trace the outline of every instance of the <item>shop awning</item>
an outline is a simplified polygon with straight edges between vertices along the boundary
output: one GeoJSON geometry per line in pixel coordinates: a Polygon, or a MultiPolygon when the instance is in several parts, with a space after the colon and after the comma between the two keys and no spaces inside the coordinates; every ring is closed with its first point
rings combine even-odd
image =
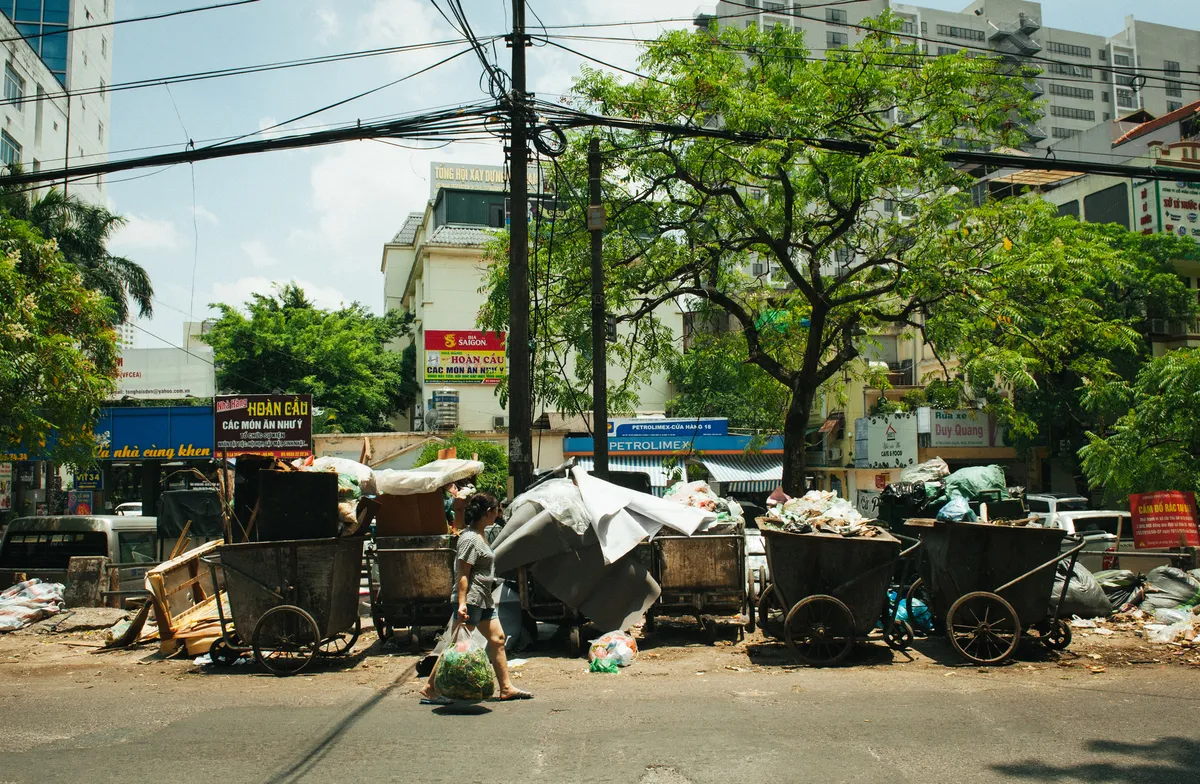
{"type": "Polygon", "coordinates": [[[782,456],[774,455],[749,454],[741,456],[700,457],[699,461],[708,471],[713,481],[722,483],[722,492],[771,492],[779,486],[782,480],[782,456]]]}
{"type": "MultiPolygon", "coordinates": [[[[669,469],[663,467],[663,456],[647,456],[615,455],[609,454],[609,471],[615,471],[645,473],[649,475],[654,495],[662,497],[669,485],[676,481],[681,472],[681,467],[669,469]],[[672,473],[676,479],[671,478],[672,473]]],[[[593,470],[594,462],[592,456],[576,457],[577,465],[587,471],[593,470]]]]}

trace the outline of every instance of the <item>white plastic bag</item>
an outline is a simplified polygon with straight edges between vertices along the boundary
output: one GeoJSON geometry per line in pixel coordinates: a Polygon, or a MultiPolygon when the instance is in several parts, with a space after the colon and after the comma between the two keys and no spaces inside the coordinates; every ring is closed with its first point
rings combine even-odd
{"type": "Polygon", "coordinates": [[[434,685],[440,695],[458,700],[483,700],[493,696],[496,688],[496,676],[488,656],[486,638],[477,630],[469,630],[464,625],[454,624],[436,666],[434,685]]]}
{"type": "Polygon", "coordinates": [[[617,629],[589,642],[589,663],[596,659],[607,659],[615,661],[619,667],[630,666],[636,657],[637,651],[637,643],[633,637],[617,629]]]}

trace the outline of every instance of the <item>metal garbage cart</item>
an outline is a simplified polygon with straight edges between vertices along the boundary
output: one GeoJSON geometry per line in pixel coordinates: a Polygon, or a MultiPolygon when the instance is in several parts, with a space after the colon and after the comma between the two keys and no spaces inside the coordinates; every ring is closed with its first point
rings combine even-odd
{"type": "Polygon", "coordinates": [[[782,639],[802,662],[817,666],[836,664],[848,655],[856,642],[865,638],[882,622],[884,640],[893,648],[905,648],[913,635],[907,622],[894,619],[895,612],[886,612],[888,587],[899,559],[921,545],[917,543],[901,553],[901,540],[881,530],[873,537],[848,537],[827,533],[795,533],[762,528],[770,577],[759,601],[759,624],[767,635],[782,639]]]}
{"type": "Polygon", "coordinates": [[[380,640],[392,639],[397,628],[408,628],[410,645],[415,649],[420,647],[422,626],[444,627],[453,612],[451,597],[453,593],[457,535],[413,536],[378,537],[367,551],[369,590],[372,618],[380,640]]]}
{"type": "Polygon", "coordinates": [[[754,629],[754,608],[748,604],[752,591],[746,565],[746,545],[743,524],[729,524],[713,531],[692,536],[660,535],[651,539],[651,571],[661,588],[661,595],[647,613],[647,629],[652,631],[656,617],[678,617],[695,616],[702,629],[711,637],[717,633],[716,615],[742,615],[746,630],[754,629]]]}
{"type": "Polygon", "coordinates": [[[924,521],[921,538],[923,544],[919,579],[908,589],[907,596],[926,595],[933,618],[943,625],[953,647],[961,656],[978,665],[1002,664],[1013,654],[1024,634],[1033,633],[1039,641],[1055,651],[1067,648],[1071,641],[1071,625],[1058,617],[1083,541],[1062,553],[1061,548],[1065,534],[1063,530],[1030,526],[1020,527],[968,522],[924,521]],[[1051,609],[1056,564],[1069,558],[1070,562],[1057,604],[1051,609]]]}
{"type": "Polygon", "coordinates": [[[229,612],[218,602],[221,636],[213,644],[209,655],[216,664],[231,664],[251,650],[259,663],[275,676],[294,675],[307,667],[317,656],[336,656],[348,654],[361,631],[358,612],[363,540],[358,538],[329,538],[228,544],[220,547],[214,557],[205,557],[215,583],[218,566],[223,572],[229,612]]]}

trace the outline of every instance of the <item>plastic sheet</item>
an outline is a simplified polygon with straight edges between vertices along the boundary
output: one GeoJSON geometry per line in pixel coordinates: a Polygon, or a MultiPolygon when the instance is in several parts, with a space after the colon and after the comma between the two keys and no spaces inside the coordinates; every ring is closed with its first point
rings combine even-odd
{"type": "Polygon", "coordinates": [[[388,469],[374,472],[377,495],[413,495],[436,491],[448,484],[455,483],[481,474],[485,467],[481,461],[454,459],[443,459],[412,469],[406,470],[388,469]]]}
{"type": "Polygon", "coordinates": [[[925,462],[903,469],[898,480],[902,483],[913,483],[922,484],[928,482],[936,482],[951,474],[948,464],[938,456],[925,462]]]}
{"type": "Polygon", "coordinates": [[[1177,568],[1161,566],[1153,569],[1146,575],[1146,599],[1142,606],[1143,611],[1152,612],[1158,608],[1190,607],[1200,603],[1200,582],[1189,574],[1177,568]]]}
{"type": "Polygon", "coordinates": [[[967,499],[961,495],[956,494],[937,512],[936,520],[955,522],[973,522],[977,520],[975,513],[971,510],[967,499]]]}
{"type": "Polygon", "coordinates": [[[37,577],[14,585],[0,592],[0,632],[14,631],[42,619],[56,615],[64,609],[64,585],[57,583],[46,583],[37,577]]]}
{"type": "Polygon", "coordinates": [[[1000,466],[996,465],[966,467],[948,475],[945,479],[945,491],[948,497],[953,498],[956,492],[968,500],[976,500],[989,493],[997,492],[1007,496],[1007,486],[1003,470],[1000,466]]]}

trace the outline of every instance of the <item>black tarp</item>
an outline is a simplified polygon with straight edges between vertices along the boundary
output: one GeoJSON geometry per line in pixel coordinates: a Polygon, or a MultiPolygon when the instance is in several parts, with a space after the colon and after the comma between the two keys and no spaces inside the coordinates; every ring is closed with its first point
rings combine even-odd
{"type": "Polygon", "coordinates": [[[219,491],[215,489],[168,490],[161,494],[157,517],[157,533],[160,541],[170,543],[178,539],[190,519],[191,523],[188,535],[193,541],[223,538],[224,532],[224,523],[219,491]]]}

